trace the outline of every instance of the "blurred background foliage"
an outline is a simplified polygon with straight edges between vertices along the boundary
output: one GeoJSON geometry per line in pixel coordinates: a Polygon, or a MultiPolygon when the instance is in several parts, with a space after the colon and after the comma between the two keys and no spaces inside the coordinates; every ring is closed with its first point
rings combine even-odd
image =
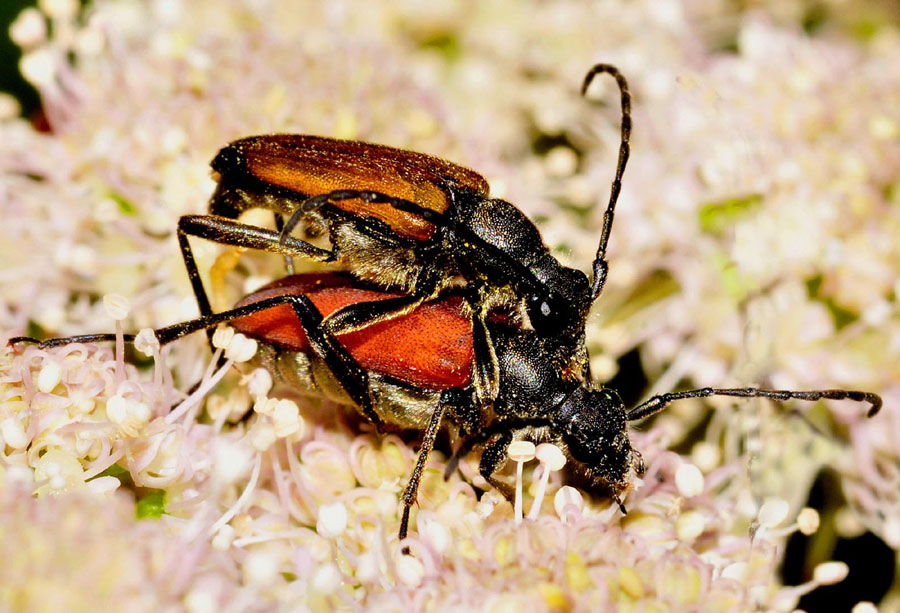
{"type": "MultiPolygon", "coordinates": [[[[900,26],[900,2],[896,0],[698,0],[691,3],[696,14],[705,25],[705,34],[711,46],[726,49],[735,48],[740,16],[751,11],[763,11],[776,23],[799,25],[812,37],[840,33],[865,42],[886,25],[900,26]]],[[[22,78],[18,67],[21,51],[9,38],[9,26],[24,8],[38,6],[38,0],[3,0],[0,4],[0,91],[8,92],[18,99],[24,116],[31,116],[40,105],[36,90],[22,78]]],[[[439,46],[447,42],[438,37],[429,43],[439,46]]],[[[90,0],[80,0],[83,6],[90,5],[90,0]]]]}
{"type": "Polygon", "coordinates": [[[38,108],[39,102],[37,93],[33,87],[25,81],[20,72],[18,67],[21,51],[11,40],[9,36],[9,27],[19,13],[25,8],[35,6],[38,2],[31,0],[3,0],[0,4],[0,91],[8,92],[18,99],[23,110],[23,115],[29,116],[38,108]]]}

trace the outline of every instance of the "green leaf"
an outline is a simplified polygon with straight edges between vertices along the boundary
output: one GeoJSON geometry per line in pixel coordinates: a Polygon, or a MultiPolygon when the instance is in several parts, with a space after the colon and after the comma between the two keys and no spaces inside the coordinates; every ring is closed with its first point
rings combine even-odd
{"type": "Polygon", "coordinates": [[[457,60],[461,56],[462,50],[459,40],[452,32],[437,31],[426,34],[419,42],[420,46],[426,49],[431,49],[443,55],[446,60],[453,61],[457,60]]]}
{"type": "Polygon", "coordinates": [[[763,201],[763,195],[758,192],[701,205],[699,213],[699,222],[702,231],[709,234],[721,234],[738,220],[759,208],[763,201]]]}
{"type": "Polygon", "coordinates": [[[656,269],[643,278],[629,293],[609,314],[604,325],[612,325],[629,319],[641,311],[650,307],[679,292],[681,288],[677,280],[667,270],[656,269]]]}
{"type": "Polygon", "coordinates": [[[154,490],[137,501],[136,516],[139,520],[148,518],[157,519],[165,513],[165,490],[154,490]]]}
{"type": "Polygon", "coordinates": [[[137,212],[135,205],[129,200],[117,192],[110,192],[107,196],[116,203],[121,213],[128,216],[134,216],[137,212]]]}
{"type": "Polygon", "coordinates": [[[832,297],[826,297],[823,301],[832,316],[836,329],[840,330],[852,323],[858,320],[859,316],[853,311],[844,307],[836,302],[832,297]]]}
{"type": "Polygon", "coordinates": [[[850,324],[858,320],[859,316],[856,312],[841,305],[831,296],[822,294],[821,291],[824,280],[823,276],[820,274],[806,280],[806,285],[809,298],[817,301],[825,305],[831,315],[837,330],[840,330],[850,324]]]}
{"type": "Polygon", "coordinates": [[[124,475],[128,474],[128,471],[117,464],[112,465],[100,473],[94,478],[97,478],[107,476],[112,476],[118,478],[124,475]]]}

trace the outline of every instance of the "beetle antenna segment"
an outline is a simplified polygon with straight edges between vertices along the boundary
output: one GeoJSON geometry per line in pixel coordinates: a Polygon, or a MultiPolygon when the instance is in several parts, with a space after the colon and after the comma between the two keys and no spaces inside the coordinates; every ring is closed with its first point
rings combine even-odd
{"type": "MultiPolygon", "coordinates": [[[[42,341],[31,337],[23,336],[10,338],[7,343],[10,346],[20,343],[36,344],[40,349],[44,349],[76,343],[112,342],[116,341],[116,333],[101,333],[99,334],[90,334],[68,337],[47,339],[42,341]]],[[[123,340],[127,343],[133,343],[135,339],[135,334],[123,334],[123,340]]]]}
{"type": "Polygon", "coordinates": [[[618,159],[615,176],[611,186],[610,198],[605,212],[600,240],[593,265],[593,276],[591,288],[591,301],[596,300],[604,286],[608,270],[608,263],[606,259],[606,250],[612,227],[615,207],[622,187],[622,178],[630,153],[630,135],[632,126],[631,111],[631,97],[627,80],[614,65],[600,63],[590,69],[585,77],[581,90],[583,97],[596,76],[603,73],[609,74],[615,79],[620,91],[622,112],[621,127],[621,138],[618,159]]]}
{"type": "Polygon", "coordinates": [[[780,401],[795,399],[814,401],[822,399],[829,399],[840,400],[847,399],[860,402],[868,402],[871,406],[867,413],[867,417],[872,417],[877,414],[882,405],[882,399],[876,394],[862,391],[844,390],[825,390],[803,391],[777,390],[763,390],[755,388],[711,388],[707,387],[694,390],[662,394],[655,396],[628,412],[626,417],[628,421],[636,421],[655,414],[662,410],[673,401],[688,398],[701,398],[713,396],[727,396],[747,398],[762,397],[780,401]]]}

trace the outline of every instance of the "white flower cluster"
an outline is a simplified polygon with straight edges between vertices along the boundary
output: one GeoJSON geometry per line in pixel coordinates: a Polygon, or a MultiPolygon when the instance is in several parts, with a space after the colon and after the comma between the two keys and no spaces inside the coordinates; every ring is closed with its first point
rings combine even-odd
{"type": "MultiPolygon", "coordinates": [[[[0,354],[0,479],[10,534],[54,535],[89,548],[78,560],[124,560],[118,567],[85,566],[64,556],[46,561],[46,540],[11,540],[5,556],[27,561],[0,582],[32,595],[42,576],[69,577],[47,609],[76,608],[85,584],[114,585],[109,601],[124,607],[120,593],[136,594],[135,609],[180,605],[192,611],[262,608],[488,608],[715,610],[793,609],[806,591],[841,580],[848,570],[839,562],[821,563],[808,583],[783,588],[776,577],[785,538],[794,532],[816,536],[821,518],[804,504],[812,480],[824,463],[840,469],[848,499],[836,529],[845,534],[868,527],[900,549],[900,430],[900,280],[900,25],[873,0],[865,38],[852,37],[853,16],[838,2],[758,2],[755,14],[733,13],[734,3],[714,0],[431,2],[213,2],[202,0],[41,1],[14,21],[10,37],[24,50],[19,69],[41,94],[43,118],[33,123],[18,118],[17,102],[0,93],[0,342],[31,327],[55,335],[142,329],[134,346],[154,364],[146,376],[126,361],[123,347],[4,348],[0,354]],[[331,406],[280,397],[266,371],[229,375],[256,352],[255,341],[225,330],[216,333],[212,361],[202,335],[163,348],[150,330],[198,314],[173,233],[179,215],[201,212],[214,187],[207,164],[219,147],[242,135],[289,131],[368,140],[434,153],[480,170],[496,195],[514,202],[539,223],[546,240],[568,264],[585,267],[593,257],[618,146],[619,120],[614,85],[600,79],[582,100],[576,91],[586,69],[597,60],[617,64],[628,77],[634,97],[633,148],[610,244],[611,275],[587,330],[595,378],[611,378],[621,356],[636,348],[656,392],[681,384],[864,389],[883,394],[886,408],[870,423],[856,403],[817,404],[800,420],[762,403],[683,402],[658,417],[651,432],[632,436],[648,463],[647,477],[628,494],[626,519],[610,501],[564,486],[558,456],[547,447],[513,449],[520,496],[514,508],[492,490],[481,496],[459,477],[441,479],[444,458],[437,450],[421,484],[411,558],[398,553],[399,495],[414,463],[409,440],[369,435],[331,406]],[[87,512],[110,518],[106,537],[69,500],[88,496],[87,512]],[[123,489],[139,497],[138,513],[162,517],[163,526],[131,519],[123,489]],[[662,449],[678,442],[694,444],[688,459],[662,449]],[[161,548],[178,552],[173,565],[153,566],[161,548]]],[[[281,274],[281,258],[244,254],[237,269],[215,246],[193,241],[202,274],[259,279],[281,274]]],[[[470,482],[482,487],[475,457],[460,466],[470,482]]],[[[222,309],[237,296],[212,296],[222,309]]]]}

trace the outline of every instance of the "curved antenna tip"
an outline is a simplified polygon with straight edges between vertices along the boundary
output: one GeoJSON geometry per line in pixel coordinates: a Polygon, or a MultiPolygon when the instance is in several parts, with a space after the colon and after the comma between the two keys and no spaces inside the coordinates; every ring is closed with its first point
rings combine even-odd
{"type": "Polygon", "coordinates": [[[621,190],[623,174],[630,154],[630,136],[632,123],[631,116],[631,97],[627,80],[618,68],[610,64],[598,63],[587,72],[581,90],[583,96],[596,76],[600,74],[609,74],[614,78],[619,89],[621,101],[621,136],[618,159],[614,178],[611,187],[609,200],[604,215],[600,239],[593,264],[594,277],[592,281],[592,289],[591,302],[595,300],[602,291],[605,280],[607,265],[605,254],[611,231],[615,207],[621,190]]]}

